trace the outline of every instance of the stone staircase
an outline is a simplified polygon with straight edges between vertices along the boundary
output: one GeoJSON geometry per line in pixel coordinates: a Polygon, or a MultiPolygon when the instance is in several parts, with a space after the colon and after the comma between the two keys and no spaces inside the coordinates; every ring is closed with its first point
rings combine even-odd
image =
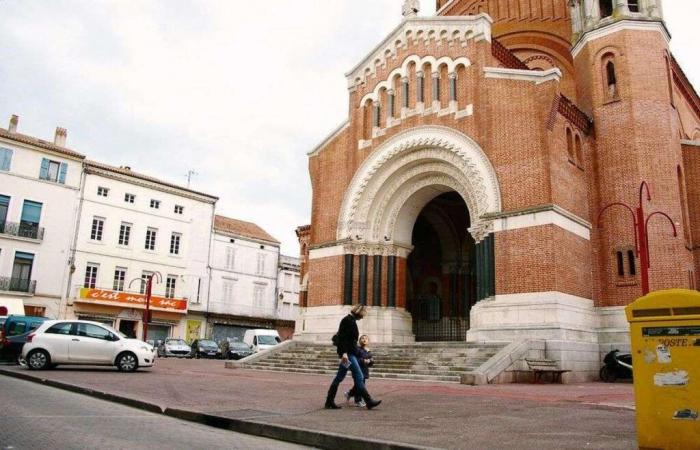
{"type": "MultiPolygon", "coordinates": [[[[371,378],[377,378],[453,382],[460,382],[461,375],[473,371],[505,347],[505,343],[430,342],[426,343],[383,345],[376,345],[371,348],[375,363],[371,370],[371,378]]],[[[334,346],[303,342],[292,342],[279,351],[264,355],[260,354],[235,362],[232,366],[250,369],[315,374],[335,374],[338,366],[338,359],[334,346]]]]}

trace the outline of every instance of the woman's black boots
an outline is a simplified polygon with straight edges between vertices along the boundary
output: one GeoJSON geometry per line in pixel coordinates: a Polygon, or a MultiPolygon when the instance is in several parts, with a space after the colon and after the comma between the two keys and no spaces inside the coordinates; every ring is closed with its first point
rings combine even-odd
{"type": "Polygon", "coordinates": [[[373,400],[370,395],[366,388],[360,391],[360,394],[363,400],[365,401],[367,409],[370,410],[378,406],[381,402],[381,400],[373,400]]]}
{"type": "Polygon", "coordinates": [[[338,388],[339,387],[333,384],[329,388],[328,392],[327,397],[325,404],[325,409],[341,409],[341,406],[335,404],[335,397],[337,393],[338,388]]]}

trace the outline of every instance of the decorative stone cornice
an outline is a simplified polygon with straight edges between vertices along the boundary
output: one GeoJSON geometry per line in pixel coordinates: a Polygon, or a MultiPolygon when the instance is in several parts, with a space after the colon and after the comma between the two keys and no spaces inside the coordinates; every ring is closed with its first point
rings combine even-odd
{"type": "Polygon", "coordinates": [[[536,84],[541,84],[550,81],[560,82],[562,75],[560,69],[556,68],[549,69],[545,71],[531,70],[514,69],[490,67],[485,67],[484,70],[485,78],[505,79],[512,80],[532,82],[536,84]]]}
{"type": "Polygon", "coordinates": [[[464,45],[471,39],[478,41],[484,40],[491,41],[491,28],[492,20],[486,13],[473,16],[412,18],[407,18],[398,26],[358,64],[347,73],[348,84],[350,89],[363,82],[370,76],[376,75],[378,67],[385,66],[389,58],[395,58],[398,53],[399,49],[405,49],[410,44],[421,40],[425,42],[436,41],[443,41],[447,43],[457,43],[464,45]]]}
{"type": "Polygon", "coordinates": [[[598,28],[582,33],[572,50],[572,55],[575,59],[581,51],[589,42],[623,30],[652,31],[656,31],[660,33],[667,43],[670,42],[671,37],[663,21],[655,20],[636,20],[626,19],[624,20],[612,21],[607,25],[602,25],[598,28]]]}

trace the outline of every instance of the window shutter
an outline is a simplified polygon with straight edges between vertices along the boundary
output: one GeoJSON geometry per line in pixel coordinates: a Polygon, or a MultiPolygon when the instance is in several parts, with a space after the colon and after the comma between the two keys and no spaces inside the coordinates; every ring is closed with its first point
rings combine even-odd
{"type": "Polygon", "coordinates": [[[61,163],[60,165],[60,169],[59,173],[58,182],[65,185],[65,181],[67,172],[67,168],[68,168],[66,163],[61,163]]]}
{"type": "Polygon", "coordinates": [[[49,163],[50,163],[48,159],[44,158],[42,158],[40,173],[40,177],[39,178],[43,180],[48,180],[49,163]]]}
{"type": "Polygon", "coordinates": [[[10,169],[11,161],[13,153],[12,150],[4,148],[0,148],[0,170],[9,171],[10,169]]]}

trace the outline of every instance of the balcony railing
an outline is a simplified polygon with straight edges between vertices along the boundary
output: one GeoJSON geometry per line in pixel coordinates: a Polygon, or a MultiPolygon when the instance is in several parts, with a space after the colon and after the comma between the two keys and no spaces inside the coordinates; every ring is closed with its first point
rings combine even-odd
{"type": "Polygon", "coordinates": [[[0,277],[0,291],[11,292],[21,292],[31,294],[35,294],[36,284],[36,280],[32,280],[20,278],[0,277]]]}
{"type": "Polygon", "coordinates": [[[4,234],[19,237],[32,239],[43,240],[44,234],[44,228],[33,224],[21,223],[6,221],[4,222],[0,222],[0,234],[4,234]]]}

